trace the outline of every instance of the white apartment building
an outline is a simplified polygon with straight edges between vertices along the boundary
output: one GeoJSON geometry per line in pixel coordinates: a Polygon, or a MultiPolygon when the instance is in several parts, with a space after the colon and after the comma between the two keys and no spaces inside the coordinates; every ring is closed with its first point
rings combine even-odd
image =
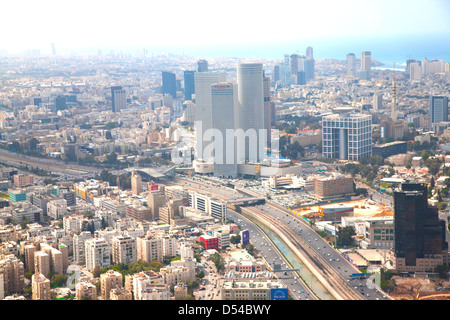
{"type": "Polygon", "coordinates": [[[85,242],[85,253],[86,267],[89,271],[93,271],[97,264],[101,268],[107,267],[111,265],[111,260],[110,256],[111,252],[111,248],[109,244],[103,239],[92,239],[85,242]]]}
{"type": "Polygon", "coordinates": [[[61,217],[64,217],[67,213],[67,201],[64,199],[60,199],[56,200],[48,201],[47,206],[47,215],[55,219],[61,219],[61,217]]]}
{"type": "Polygon", "coordinates": [[[136,239],[128,236],[117,236],[112,239],[112,260],[114,264],[127,264],[131,262],[137,261],[137,248],[136,239]]]}
{"type": "Polygon", "coordinates": [[[72,231],[76,233],[77,233],[81,232],[82,228],[83,215],[71,215],[69,216],[64,216],[63,219],[63,226],[65,231],[68,232],[72,231]]]}
{"type": "Polygon", "coordinates": [[[73,254],[74,262],[79,265],[84,265],[86,261],[85,258],[85,242],[92,239],[92,236],[90,232],[86,231],[85,231],[73,236],[73,254]]]}
{"type": "Polygon", "coordinates": [[[145,272],[141,272],[127,277],[127,282],[129,282],[130,288],[133,292],[134,300],[170,300],[170,294],[169,285],[165,283],[163,278],[160,274],[145,272]]]}
{"type": "Polygon", "coordinates": [[[155,237],[151,235],[148,235],[142,238],[137,238],[137,259],[142,260],[148,262],[156,261],[163,262],[164,251],[163,250],[163,239],[155,237]]]}
{"type": "Polygon", "coordinates": [[[161,268],[160,271],[165,283],[169,285],[176,285],[180,283],[187,283],[191,281],[195,280],[195,268],[194,270],[190,268],[183,266],[175,266],[171,265],[164,268],[161,268]]]}

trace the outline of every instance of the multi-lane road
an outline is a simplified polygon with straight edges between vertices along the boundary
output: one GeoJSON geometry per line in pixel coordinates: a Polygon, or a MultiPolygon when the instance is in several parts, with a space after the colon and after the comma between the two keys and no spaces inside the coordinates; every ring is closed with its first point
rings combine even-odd
{"type": "MultiPolygon", "coordinates": [[[[253,207],[246,207],[247,214],[251,213],[256,217],[265,217],[268,224],[282,232],[297,250],[302,250],[304,256],[308,256],[312,265],[322,276],[322,280],[326,282],[328,287],[339,292],[340,297],[346,299],[359,299],[380,300],[389,299],[386,295],[369,281],[365,279],[352,278],[351,274],[360,272],[357,268],[344,258],[345,257],[332,247],[321,237],[304,221],[287,210],[283,210],[267,202],[266,204],[253,207]]],[[[177,177],[176,180],[187,188],[191,188],[211,193],[225,200],[249,197],[240,193],[236,190],[216,185],[208,181],[194,180],[177,177]]],[[[245,223],[248,229],[252,222],[245,220],[240,216],[234,216],[236,221],[242,220],[239,224],[245,223]]],[[[252,242],[260,251],[265,245],[261,246],[261,242],[266,242],[257,240],[252,242]]],[[[254,233],[252,233],[251,240],[254,236],[254,233]]],[[[299,289],[305,291],[304,287],[299,289]]]]}
{"type": "MultiPolygon", "coordinates": [[[[230,210],[227,217],[237,224],[243,229],[249,230],[251,241],[261,254],[266,262],[272,268],[272,272],[275,264],[281,265],[281,270],[287,270],[292,269],[288,262],[269,237],[255,224],[244,216],[230,210]]],[[[316,300],[317,298],[314,293],[309,288],[299,277],[295,271],[282,271],[276,273],[279,279],[289,290],[291,297],[295,300],[316,300]]]]}
{"type": "Polygon", "coordinates": [[[13,152],[8,151],[4,149],[0,149],[0,161],[9,164],[21,166],[29,166],[35,168],[39,168],[51,172],[65,174],[71,176],[85,176],[89,175],[93,173],[97,173],[102,172],[100,168],[93,167],[74,164],[67,164],[62,161],[54,159],[42,158],[33,157],[13,152]]]}

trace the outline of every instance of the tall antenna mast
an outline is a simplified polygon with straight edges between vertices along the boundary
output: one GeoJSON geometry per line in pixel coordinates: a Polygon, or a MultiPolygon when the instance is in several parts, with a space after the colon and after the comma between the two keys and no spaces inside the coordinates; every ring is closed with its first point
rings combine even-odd
{"type": "Polygon", "coordinates": [[[392,120],[396,121],[397,119],[397,105],[396,86],[396,74],[395,63],[394,61],[394,65],[393,84],[393,101],[391,115],[392,120]]]}

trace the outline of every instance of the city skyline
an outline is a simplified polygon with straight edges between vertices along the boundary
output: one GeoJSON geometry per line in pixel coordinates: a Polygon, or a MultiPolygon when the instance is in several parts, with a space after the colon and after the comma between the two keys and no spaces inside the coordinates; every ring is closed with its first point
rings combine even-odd
{"type": "Polygon", "coordinates": [[[317,47],[315,58],[343,58],[350,52],[373,51],[374,59],[382,61],[406,60],[407,56],[418,58],[435,56],[444,59],[449,45],[438,41],[450,32],[450,24],[445,18],[450,9],[450,3],[441,0],[423,1],[360,1],[350,0],[335,2],[324,0],[311,2],[278,1],[276,5],[266,2],[247,1],[242,3],[233,0],[225,6],[201,1],[188,2],[172,1],[169,7],[165,2],[146,3],[133,0],[125,6],[112,6],[101,1],[89,3],[82,1],[68,11],[62,4],[52,0],[36,3],[24,0],[11,2],[0,1],[0,11],[7,13],[3,20],[4,25],[14,26],[4,36],[0,45],[0,52],[14,54],[30,50],[39,50],[44,54],[90,53],[95,54],[100,50],[105,54],[112,50],[133,53],[146,51],[152,54],[165,52],[204,56],[230,56],[281,57],[283,53],[301,50],[309,46],[317,47]],[[15,13],[25,7],[29,10],[20,13],[20,21],[15,13]]]}

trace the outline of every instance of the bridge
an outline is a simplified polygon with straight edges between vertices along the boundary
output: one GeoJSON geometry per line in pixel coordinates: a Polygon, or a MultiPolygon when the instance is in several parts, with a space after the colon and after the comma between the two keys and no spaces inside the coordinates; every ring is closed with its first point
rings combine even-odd
{"type": "Polygon", "coordinates": [[[251,205],[260,204],[264,204],[266,200],[266,198],[262,197],[247,197],[245,198],[239,198],[232,200],[226,200],[227,204],[234,205],[246,206],[251,205]]]}
{"type": "Polygon", "coordinates": [[[165,179],[171,176],[173,176],[174,172],[174,167],[167,169],[163,172],[161,172],[155,169],[151,168],[130,167],[123,170],[130,172],[135,171],[139,173],[139,174],[143,176],[147,176],[152,179],[158,180],[165,179]]]}

